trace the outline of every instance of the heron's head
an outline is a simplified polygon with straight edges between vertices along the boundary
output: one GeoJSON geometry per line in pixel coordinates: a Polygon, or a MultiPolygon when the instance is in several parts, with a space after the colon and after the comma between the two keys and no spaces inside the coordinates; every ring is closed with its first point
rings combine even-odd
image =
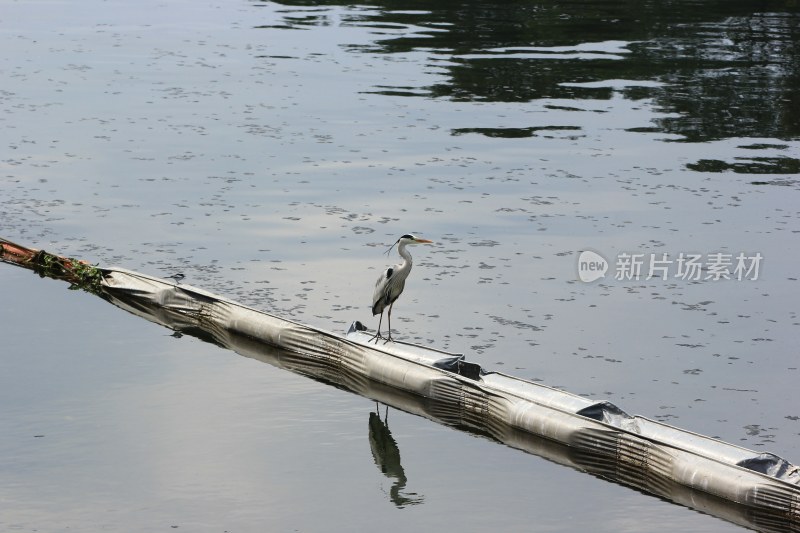
{"type": "Polygon", "coordinates": [[[427,239],[423,239],[415,236],[411,234],[406,234],[401,236],[396,243],[397,244],[404,242],[407,244],[431,244],[434,242],[427,239]]]}
{"type": "Polygon", "coordinates": [[[426,244],[431,244],[434,242],[427,239],[419,238],[412,234],[403,234],[389,249],[386,253],[388,254],[394,246],[398,245],[403,246],[407,245],[426,244]]]}

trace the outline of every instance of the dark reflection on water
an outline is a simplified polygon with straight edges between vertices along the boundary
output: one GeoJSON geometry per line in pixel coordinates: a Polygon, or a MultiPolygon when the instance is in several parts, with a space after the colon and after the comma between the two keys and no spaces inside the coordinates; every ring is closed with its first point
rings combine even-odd
{"type": "Polygon", "coordinates": [[[574,130],[579,132],[581,128],[574,126],[544,126],[540,127],[514,128],[459,128],[452,131],[452,135],[459,135],[471,133],[477,133],[482,134],[488,137],[505,138],[521,138],[532,137],[540,135],[546,135],[553,132],[574,130]]]}
{"type": "Polygon", "coordinates": [[[800,173],[800,160],[788,157],[754,157],[750,158],[742,158],[741,160],[731,163],[715,160],[701,160],[695,163],[686,165],[688,169],[704,172],[717,172],[732,171],[737,173],[754,174],[767,174],[782,173],[786,174],[790,173],[795,174],[800,173]]]}
{"type": "Polygon", "coordinates": [[[464,101],[525,102],[541,99],[608,99],[619,93],[629,99],[652,98],[670,117],[658,119],[658,130],[695,142],[737,137],[769,137],[788,140],[800,136],[800,98],[796,89],[800,84],[800,17],[796,1],[734,2],[728,1],[594,2],[574,1],[551,3],[522,1],[492,3],[379,1],[359,9],[349,8],[347,14],[325,10],[342,4],[338,2],[281,2],[301,9],[285,11],[282,23],[269,27],[304,28],[337,24],[369,27],[377,35],[373,43],[348,46],[351,52],[397,54],[426,53],[428,66],[443,73],[443,80],[424,87],[374,87],[374,92],[397,96],[436,97],[464,101]],[[627,80],[627,84],[603,83],[612,80],[627,80]]]}
{"type": "Polygon", "coordinates": [[[401,463],[399,447],[389,428],[388,421],[388,406],[386,406],[382,419],[380,412],[380,406],[376,404],[376,411],[369,414],[369,436],[370,446],[374,461],[384,475],[394,480],[389,493],[390,500],[398,507],[402,508],[406,506],[419,504],[424,502],[424,498],[415,493],[406,491],[407,477],[401,463]]]}

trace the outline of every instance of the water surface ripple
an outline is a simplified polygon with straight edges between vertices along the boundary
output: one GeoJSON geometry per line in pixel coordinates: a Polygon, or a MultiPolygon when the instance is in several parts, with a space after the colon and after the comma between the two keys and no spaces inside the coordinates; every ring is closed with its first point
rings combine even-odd
{"type": "MultiPolygon", "coordinates": [[[[632,412],[800,462],[800,398],[796,357],[800,170],[800,15],[792,2],[669,1],[632,6],[611,1],[543,3],[377,2],[359,6],[328,2],[140,2],[3,2],[0,30],[4,83],[0,91],[0,217],[3,237],[54,252],[165,276],[183,272],[186,281],[264,310],[338,331],[357,318],[374,327],[369,307],[374,280],[390,261],[382,252],[404,232],[436,240],[436,246],[414,248],[414,269],[392,316],[398,338],[462,352],[479,364],[619,405],[632,412]],[[608,261],[606,276],[587,284],[579,279],[579,256],[587,249],[608,261]],[[736,257],[762,257],[757,271],[736,279],[736,257]],[[687,276],[679,259],[699,255],[701,269],[687,276]],[[619,262],[635,257],[644,261],[638,274],[619,262]],[[714,275],[728,259],[729,279],[714,275]]],[[[388,424],[403,466],[382,472],[370,448],[369,427],[387,416],[365,399],[162,330],[110,309],[102,302],[10,268],[0,268],[7,303],[0,311],[5,336],[0,377],[0,527],[10,530],[169,530],[214,531],[408,529],[540,531],[728,531],[736,526],[398,411],[388,412],[388,424]]]]}

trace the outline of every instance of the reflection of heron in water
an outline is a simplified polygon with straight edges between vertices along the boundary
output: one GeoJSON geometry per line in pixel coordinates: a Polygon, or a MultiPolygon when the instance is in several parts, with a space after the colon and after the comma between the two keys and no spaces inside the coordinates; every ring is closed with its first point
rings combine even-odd
{"type": "Polygon", "coordinates": [[[369,440],[374,461],[384,475],[395,480],[390,490],[390,499],[398,507],[402,508],[408,505],[415,505],[423,502],[423,497],[413,493],[402,494],[405,488],[407,479],[401,464],[399,448],[388,427],[388,405],[385,412],[384,420],[381,420],[378,404],[376,402],[376,412],[370,412],[369,419],[369,440]]]}

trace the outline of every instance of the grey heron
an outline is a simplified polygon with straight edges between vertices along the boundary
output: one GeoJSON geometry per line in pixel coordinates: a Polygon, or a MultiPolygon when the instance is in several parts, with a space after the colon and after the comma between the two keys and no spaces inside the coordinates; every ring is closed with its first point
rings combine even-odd
{"type": "Polygon", "coordinates": [[[396,245],[403,262],[386,269],[377,280],[373,296],[372,311],[374,315],[380,314],[378,329],[373,339],[377,342],[383,338],[380,331],[382,320],[383,312],[388,305],[388,335],[385,342],[392,340],[391,333],[391,313],[393,304],[403,291],[406,280],[412,268],[412,257],[405,247],[410,245],[423,244],[433,244],[430,240],[419,238],[411,234],[404,234],[390,247],[386,254],[396,245]]]}

